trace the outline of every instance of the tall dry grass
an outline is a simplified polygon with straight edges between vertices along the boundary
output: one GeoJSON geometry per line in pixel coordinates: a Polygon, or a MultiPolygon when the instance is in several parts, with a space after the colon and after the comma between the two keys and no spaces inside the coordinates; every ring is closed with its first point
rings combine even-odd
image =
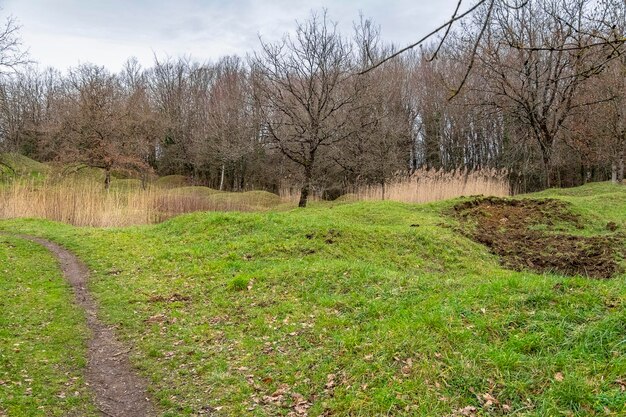
{"type": "Polygon", "coordinates": [[[58,184],[16,181],[5,185],[0,190],[0,218],[35,217],[64,222],[79,226],[122,226],[136,224],[150,223],[152,214],[150,210],[145,209],[150,206],[151,196],[149,192],[129,192],[114,190],[107,192],[103,191],[102,185],[89,181],[68,181],[58,184]]]}
{"type": "Polygon", "coordinates": [[[189,189],[174,190],[153,186],[143,189],[139,187],[104,190],[101,182],[82,180],[67,180],[60,182],[42,182],[16,181],[0,185],[0,219],[32,217],[63,222],[78,226],[118,227],[159,222],[180,214],[198,211],[249,211],[264,210],[280,202],[279,197],[265,192],[233,193],[219,193],[204,187],[188,187],[189,189]]]}
{"type": "MultiPolygon", "coordinates": [[[[388,200],[411,203],[423,203],[443,200],[463,196],[476,195],[509,196],[510,192],[508,174],[504,171],[493,170],[489,169],[472,171],[460,170],[449,172],[421,169],[415,172],[409,177],[403,176],[391,181],[384,186],[380,185],[361,186],[349,188],[344,196],[339,199],[345,201],[365,201],[388,200]]],[[[281,199],[297,204],[299,196],[299,187],[285,187],[280,190],[281,199]]],[[[313,201],[321,200],[321,190],[314,190],[309,199],[313,201]]]]}
{"type": "MultiPolygon", "coordinates": [[[[78,226],[117,227],[160,222],[177,215],[197,211],[259,211],[277,207],[282,203],[282,207],[294,207],[298,200],[300,191],[295,188],[283,190],[280,197],[264,191],[253,191],[241,193],[224,193],[204,187],[186,187],[170,189],[152,185],[143,190],[138,183],[120,181],[117,187],[105,192],[100,181],[80,179],[70,179],[61,181],[16,181],[0,184],[0,219],[27,217],[41,218],[63,222],[78,226]]],[[[419,203],[477,194],[501,196],[510,195],[506,173],[494,171],[456,172],[449,173],[421,170],[410,177],[385,185],[385,199],[404,202],[419,203]]],[[[383,186],[371,186],[352,189],[349,195],[342,196],[342,200],[383,200],[383,186]]],[[[311,199],[318,200],[320,196],[314,194],[311,199]]]]}
{"type": "Polygon", "coordinates": [[[511,194],[507,172],[495,170],[485,170],[467,171],[463,170],[447,172],[422,169],[416,171],[413,175],[391,182],[383,187],[383,185],[359,187],[350,191],[355,200],[379,200],[383,199],[411,203],[424,203],[471,195],[485,195],[505,197],[511,194]]]}

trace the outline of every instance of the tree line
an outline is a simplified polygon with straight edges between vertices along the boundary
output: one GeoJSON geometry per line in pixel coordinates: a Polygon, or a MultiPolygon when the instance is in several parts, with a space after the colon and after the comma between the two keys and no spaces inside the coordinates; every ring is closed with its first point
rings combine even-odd
{"type": "Polygon", "coordinates": [[[278,42],[261,41],[257,51],[245,57],[227,56],[209,64],[186,58],[155,59],[152,67],[144,68],[132,57],[117,74],[95,64],[83,64],[64,72],[27,63],[17,47],[13,19],[6,23],[5,37],[0,36],[0,67],[4,70],[0,83],[0,146],[3,151],[18,152],[41,161],[76,162],[105,170],[107,188],[113,171],[147,178],[151,175],[184,174],[198,183],[223,190],[300,188],[300,206],[305,206],[311,193],[371,185],[383,186],[423,168],[447,171],[489,169],[507,170],[513,191],[530,191],[552,186],[574,186],[593,180],[623,181],[626,146],[626,57],[625,53],[626,14],[623,0],[528,0],[521,2],[481,1],[459,20],[459,6],[441,32],[415,48],[402,52],[382,41],[377,25],[361,16],[349,37],[341,33],[326,11],[314,13],[278,42]]]}

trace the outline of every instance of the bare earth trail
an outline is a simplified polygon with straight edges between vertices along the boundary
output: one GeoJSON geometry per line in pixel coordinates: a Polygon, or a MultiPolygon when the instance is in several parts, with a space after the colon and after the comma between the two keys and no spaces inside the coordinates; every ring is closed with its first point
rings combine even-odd
{"type": "Polygon", "coordinates": [[[88,361],[86,373],[86,381],[94,394],[96,405],[103,415],[114,417],[152,417],[158,415],[148,396],[145,382],[133,370],[127,357],[128,349],[117,340],[112,329],[101,322],[97,317],[97,305],[86,288],[89,275],[88,268],[72,253],[60,246],[47,240],[31,236],[20,235],[19,237],[35,242],[45,247],[57,257],[65,277],[73,288],[77,304],[85,310],[88,326],[93,333],[88,345],[88,361]]]}

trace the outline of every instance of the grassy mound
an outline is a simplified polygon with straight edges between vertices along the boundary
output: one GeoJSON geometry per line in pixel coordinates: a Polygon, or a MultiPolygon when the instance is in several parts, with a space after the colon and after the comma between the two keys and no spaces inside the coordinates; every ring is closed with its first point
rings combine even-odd
{"type": "Polygon", "coordinates": [[[186,210],[189,211],[239,210],[244,211],[274,207],[281,203],[281,199],[278,195],[265,191],[229,192],[225,192],[202,186],[186,186],[173,188],[163,195],[168,201],[168,206],[183,205],[193,205],[197,206],[197,210],[186,210]]]}
{"type": "Polygon", "coordinates": [[[202,211],[262,211],[277,206],[281,202],[279,196],[263,191],[254,191],[241,193],[231,192],[223,192],[211,189],[207,187],[182,187],[168,190],[167,192],[157,195],[155,202],[155,209],[158,214],[158,220],[164,220],[173,217],[182,213],[186,213],[202,211]]]}
{"type": "Polygon", "coordinates": [[[50,167],[45,164],[38,162],[20,154],[10,153],[0,153],[0,179],[6,179],[22,177],[31,178],[44,178],[50,171],[50,167]]]}
{"type": "MultiPolygon", "coordinates": [[[[457,232],[459,221],[448,213],[463,199],[423,205],[386,202],[363,202],[259,213],[198,213],[180,216],[158,225],[118,229],[76,228],[58,223],[30,220],[0,221],[0,229],[45,235],[73,250],[88,263],[93,273],[92,289],[101,305],[103,317],[133,346],[132,359],[148,378],[166,416],[214,415],[386,415],[403,416],[466,415],[587,416],[622,415],[626,414],[626,273],[604,280],[505,269],[488,249],[457,232]]],[[[561,198],[548,191],[539,195],[569,200],[569,209],[582,218],[584,230],[564,223],[570,233],[588,236],[618,233],[626,223],[626,190],[599,185],[595,194],[586,187],[561,198]],[[606,229],[608,221],[617,224],[617,233],[606,229]]]]}
{"type": "Polygon", "coordinates": [[[89,182],[104,183],[105,176],[105,172],[103,168],[90,167],[81,163],[71,163],[67,164],[55,163],[51,163],[51,175],[55,181],[82,181],[89,182]]]}
{"type": "Polygon", "coordinates": [[[167,175],[169,176],[164,176],[157,179],[154,184],[157,186],[165,188],[169,188],[186,187],[189,183],[188,178],[182,175],[167,175]]]}
{"type": "Polygon", "coordinates": [[[270,208],[281,203],[281,199],[278,195],[265,191],[257,190],[259,191],[235,192],[229,192],[210,195],[210,200],[217,205],[221,205],[227,208],[228,206],[254,209],[252,208],[270,208]]]}
{"type": "Polygon", "coordinates": [[[354,202],[359,201],[359,199],[357,195],[352,193],[349,193],[342,195],[333,201],[338,202],[354,202]]]}
{"type": "Polygon", "coordinates": [[[206,197],[215,194],[220,193],[223,191],[216,190],[208,187],[202,186],[185,186],[183,187],[174,188],[169,192],[174,195],[185,195],[202,197],[206,197]]]}

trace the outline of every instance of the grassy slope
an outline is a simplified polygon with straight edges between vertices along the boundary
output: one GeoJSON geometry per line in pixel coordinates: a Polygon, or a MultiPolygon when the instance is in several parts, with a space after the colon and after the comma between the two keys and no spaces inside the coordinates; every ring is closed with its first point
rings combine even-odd
{"type": "MultiPolygon", "coordinates": [[[[149,378],[166,415],[190,415],[211,409],[218,415],[282,415],[310,405],[309,415],[444,415],[470,405],[485,413],[524,415],[625,415],[626,394],[620,382],[626,374],[626,274],[604,281],[507,271],[482,247],[458,235],[449,227],[455,222],[441,214],[452,202],[418,206],[386,202],[313,207],[306,210],[255,214],[237,213],[201,213],[182,216],[160,225],[122,229],[83,229],[37,220],[2,221],[0,228],[48,236],[71,248],[91,266],[95,279],[91,286],[104,309],[105,320],[117,324],[123,337],[134,344],[133,360],[149,378]],[[495,405],[483,404],[493,396],[495,405]]],[[[574,190],[544,192],[540,196],[555,196],[572,201],[575,210],[590,217],[590,233],[603,233],[607,220],[626,228],[626,191],[603,183],[574,190]]]]}
{"type": "Polygon", "coordinates": [[[573,204],[573,211],[588,220],[585,228],[581,233],[591,234],[606,233],[606,225],[608,221],[612,221],[621,226],[622,230],[626,229],[626,192],[625,187],[606,182],[602,183],[590,184],[586,186],[566,189],[550,189],[539,193],[531,194],[530,197],[545,197],[556,198],[567,201],[573,204]]]}
{"type": "Polygon", "coordinates": [[[46,165],[19,154],[11,153],[0,153],[0,179],[4,179],[18,177],[23,178],[40,179],[49,173],[50,168],[46,165]]]}
{"type": "Polygon", "coordinates": [[[95,415],[82,380],[82,369],[85,365],[86,341],[87,332],[81,312],[71,304],[72,294],[62,277],[54,259],[41,247],[23,240],[0,236],[0,336],[0,415],[7,413],[11,416],[56,416],[77,415],[86,416],[95,415]]]}

